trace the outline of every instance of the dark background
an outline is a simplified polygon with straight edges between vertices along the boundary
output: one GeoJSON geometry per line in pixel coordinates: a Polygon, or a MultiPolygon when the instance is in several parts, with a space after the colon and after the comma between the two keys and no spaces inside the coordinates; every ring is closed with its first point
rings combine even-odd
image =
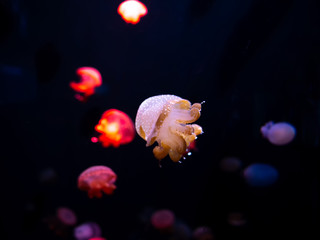
{"type": "Polygon", "coordinates": [[[315,233],[315,226],[319,218],[318,178],[320,115],[320,2],[316,0],[144,0],[149,12],[137,25],[126,24],[116,11],[121,0],[88,0],[42,1],[0,0],[0,58],[1,206],[1,239],[60,239],[43,223],[43,218],[54,213],[57,207],[68,206],[77,213],[79,224],[88,221],[95,221],[101,226],[103,234],[108,240],[123,239],[152,239],[145,236],[139,215],[147,209],[169,208],[192,229],[202,225],[211,226],[216,239],[269,239],[299,237],[304,240],[315,233]],[[144,140],[137,135],[132,143],[115,148],[106,148],[90,142],[94,127],[105,110],[115,108],[125,112],[134,120],[139,105],[144,99],[160,94],[174,94],[193,102],[206,102],[202,106],[202,117],[196,122],[203,127],[204,133],[197,140],[197,151],[180,164],[164,158],[161,169],[152,153],[152,147],[146,148],[144,140]],[[77,177],[85,169],[94,165],[107,165],[118,174],[117,187],[114,195],[90,200],[86,193],[77,189],[77,177]],[[220,160],[227,156],[235,156],[241,159],[243,168],[254,162],[266,163],[278,168],[279,180],[271,186],[259,188],[247,186],[240,170],[232,174],[221,171],[220,160]],[[69,83],[78,79],[74,71],[80,66],[94,66],[101,72],[104,84],[86,103],[77,101],[69,83]],[[297,135],[293,142],[285,146],[274,146],[260,136],[260,126],[271,120],[289,122],[296,127],[297,135]],[[240,227],[231,226],[227,221],[228,213],[243,212],[247,223],[240,227]],[[55,170],[58,179],[52,184],[45,184],[39,180],[39,174],[48,167],[55,170]]]}

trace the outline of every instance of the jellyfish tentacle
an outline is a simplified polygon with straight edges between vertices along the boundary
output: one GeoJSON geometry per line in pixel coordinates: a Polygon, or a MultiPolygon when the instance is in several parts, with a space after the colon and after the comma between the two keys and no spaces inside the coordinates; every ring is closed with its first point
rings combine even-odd
{"type": "Polygon", "coordinates": [[[163,146],[157,146],[153,149],[153,153],[156,159],[161,160],[167,156],[169,152],[170,148],[170,147],[166,145],[161,145],[163,146]]]}

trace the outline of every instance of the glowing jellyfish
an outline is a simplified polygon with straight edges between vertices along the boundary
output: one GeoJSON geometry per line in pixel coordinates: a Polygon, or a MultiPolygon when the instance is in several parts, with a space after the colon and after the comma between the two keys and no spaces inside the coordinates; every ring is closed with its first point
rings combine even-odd
{"type": "MultiPolygon", "coordinates": [[[[128,115],[121,111],[115,109],[111,109],[103,113],[98,125],[95,126],[95,130],[101,134],[98,139],[104,147],[108,147],[111,145],[118,148],[121,144],[126,144],[131,142],[134,138],[135,134],[134,125],[131,119],[128,115]]],[[[96,139],[92,138],[91,141],[96,142],[96,139]]]]}
{"type": "Polygon", "coordinates": [[[89,98],[88,97],[95,93],[95,88],[101,86],[102,82],[102,78],[100,72],[96,69],[92,67],[80,67],[82,68],[78,68],[76,72],[77,74],[80,78],[80,82],[71,82],[70,85],[71,88],[79,93],[74,96],[80,101],[85,101],[89,98]]]}
{"type": "Polygon", "coordinates": [[[252,186],[268,186],[276,182],[278,178],[278,172],[275,168],[270,165],[261,163],[257,163],[249,166],[244,170],[244,176],[248,184],[252,186]]]}
{"type": "Polygon", "coordinates": [[[112,194],[116,187],[114,184],[117,178],[117,176],[109,167],[103,166],[94,166],[87,169],[83,172],[81,174],[78,179],[78,187],[80,190],[87,191],[88,193],[89,198],[98,197],[96,198],[101,198],[102,196],[102,191],[106,194],[112,194]]]}
{"type": "Polygon", "coordinates": [[[153,227],[159,230],[166,230],[170,229],[174,226],[175,220],[175,216],[173,212],[167,209],[163,209],[156,211],[152,214],[151,219],[151,223],[153,227]]]}
{"type": "Polygon", "coordinates": [[[220,167],[223,171],[230,172],[235,172],[241,168],[242,164],[241,160],[235,157],[226,157],[222,159],[220,163],[220,167]]]}
{"type": "Polygon", "coordinates": [[[201,105],[202,104],[196,103],[192,105],[189,101],[174,95],[161,95],[157,96],[151,97],[142,102],[138,110],[135,123],[136,130],[141,137],[147,142],[146,146],[150,146],[156,141],[160,144],[153,149],[154,156],[159,160],[163,159],[167,155],[169,154],[171,161],[178,162],[185,153],[191,142],[192,142],[196,139],[198,135],[202,133],[202,128],[196,124],[188,124],[195,122],[200,117],[201,105]]]}
{"type": "Polygon", "coordinates": [[[136,0],[128,0],[121,3],[118,8],[118,12],[127,23],[130,23],[135,24],[139,22],[141,17],[145,16],[147,13],[148,12],[146,6],[142,3],[136,0]]]}
{"type": "Polygon", "coordinates": [[[296,132],[295,128],[290,124],[285,122],[283,122],[275,123],[271,121],[262,126],[260,130],[263,136],[263,137],[267,138],[270,142],[271,143],[275,145],[285,145],[289,143],[294,139],[296,132]]]}
{"type": "Polygon", "coordinates": [[[197,227],[193,232],[193,238],[196,240],[213,240],[214,238],[211,228],[210,228],[206,226],[199,226],[201,227],[197,227]]]}
{"type": "Polygon", "coordinates": [[[99,225],[97,223],[93,222],[87,222],[77,226],[74,230],[74,237],[78,240],[87,240],[92,238],[96,238],[101,236],[101,229],[99,225]]]}
{"type": "Polygon", "coordinates": [[[70,209],[65,207],[61,207],[57,209],[57,216],[62,223],[66,225],[72,226],[76,224],[77,220],[76,214],[70,209]]]}
{"type": "Polygon", "coordinates": [[[50,230],[54,232],[57,236],[67,237],[72,226],[76,225],[77,219],[76,215],[71,209],[64,207],[59,207],[56,211],[56,215],[51,215],[43,219],[43,220],[48,226],[50,230]]]}
{"type": "Polygon", "coordinates": [[[242,226],[246,224],[246,220],[243,214],[239,212],[233,212],[228,215],[228,222],[230,225],[238,227],[238,226],[242,226]]]}
{"type": "Polygon", "coordinates": [[[101,237],[95,237],[93,238],[88,239],[90,240],[107,240],[105,238],[101,237]]]}

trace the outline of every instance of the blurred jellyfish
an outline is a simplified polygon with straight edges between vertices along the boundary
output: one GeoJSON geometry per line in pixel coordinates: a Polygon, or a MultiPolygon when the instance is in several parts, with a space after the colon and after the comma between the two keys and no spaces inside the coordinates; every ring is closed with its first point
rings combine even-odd
{"type": "Polygon", "coordinates": [[[260,128],[260,130],[264,138],[267,138],[270,142],[271,143],[275,145],[285,145],[289,143],[294,139],[296,132],[295,128],[291,124],[284,122],[275,123],[271,121],[270,121],[260,128]]]}
{"type": "Polygon", "coordinates": [[[109,167],[103,166],[94,166],[87,169],[83,172],[81,174],[78,179],[78,187],[80,190],[87,191],[88,193],[89,198],[98,197],[96,198],[101,198],[102,196],[102,191],[103,193],[111,195],[116,188],[114,184],[117,178],[117,176],[109,167]]]}
{"type": "Polygon", "coordinates": [[[176,220],[174,226],[173,238],[171,239],[182,240],[189,240],[191,238],[192,234],[192,232],[189,226],[185,223],[179,220],[176,220]]]}
{"type": "Polygon", "coordinates": [[[56,214],[59,219],[63,224],[72,226],[76,224],[77,220],[76,214],[70,209],[65,207],[61,207],[57,209],[57,213],[56,214]]]}
{"type": "Polygon", "coordinates": [[[193,238],[196,240],[213,240],[214,238],[211,228],[210,228],[206,226],[199,226],[201,227],[197,227],[193,232],[193,238]]]}
{"type": "Polygon", "coordinates": [[[121,16],[127,23],[136,24],[140,21],[140,17],[142,17],[146,15],[148,11],[145,5],[142,3],[136,0],[126,0],[120,4],[118,8],[118,12],[121,16]]]}
{"type": "Polygon", "coordinates": [[[235,172],[240,169],[241,165],[242,165],[241,160],[235,157],[226,157],[222,159],[220,163],[220,167],[223,171],[230,172],[235,172]]]}
{"type": "Polygon", "coordinates": [[[151,223],[154,228],[158,230],[164,231],[168,230],[172,230],[173,227],[175,223],[175,217],[174,213],[170,210],[166,209],[162,209],[154,212],[151,217],[151,223]]]}
{"type": "Polygon", "coordinates": [[[243,214],[239,212],[233,212],[228,215],[228,219],[227,219],[229,224],[233,226],[237,226],[236,227],[245,225],[246,224],[246,220],[243,214]]]}
{"type": "Polygon", "coordinates": [[[178,162],[185,153],[190,144],[196,139],[198,135],[202,133],[202,128],[196,124],[191,124],[200,118],[201,103],[196,103],[192,105],[189,101],[174,95],[159,95],[157,96],[151,97],[143,101],[139,107],[136,117],[135,125],[137,133],[147,142],[147,146],[150,146],[157,141],[158,145],[153,150],[154,155],[159,161],[169,155],[172,161],[178,162]]]}
{"type": "Polygon", "coordinates": [[[92,67],[80,67],[82,68],[78,68],[76,72],[79,77],[80,75],[80,82],[71,82],[70,85],[71,88],[79,93],[74,96],[80,101],[85,101],[89,98],[88,97],[95,93],[95,88],[101,86],[102,82],[102,78],[100,72],[96,69],[92,67]]]}
{"type": "Polygon", "coordinates": [[[77,219],[76,214],[70,209],[66,207],[60,207],[56,210],[56,214],[47,217],[43,220],[48,226],[50,230],[54,232],[57,236],[66,237],[69,235],[72,226],[76,225],[77,219]]]}
{"type": "MultiPolygon", "coordinates": [[[[108,147],[111,145],[114,147],[118,147],[122,144],[126,144],[131,142],[134,138],[135,134],[134,124],[129,116],[123,112],[115,109],[111,109],[104,112],[99,122],[95,127],[95,130],[101,134],[98,139],[104,147],[108,147]]],[[[97,139],[96,138],[92,138],[91,141],[96,143],[97,139]]]]}
{"type": "Polygon", "coordinates": [[[48,168],[44,169],[40,172],[39,177],[39,181],[44,184],[51,184],[55,183],[57,179],[57,175],[54,169],[52,168],[48,168]]]}
{"type": "Polygon", "coordinates": [[[88,240],[92,238],[96,238],[101,236],[101,229],[99,225],[97,223],[93,222],[87,222],[77,226],[74,230],[74,237],[78,240],[88,240]]]}
{"type": "Polygon", "coordinates": [[[244,176],[248,184],[252,186],[268,186],[276,182],[278,178],[278,173],[277,169],[276,169],[270,165],[261,163],[257,163],[249,166],[244,170],[244,176]]]}

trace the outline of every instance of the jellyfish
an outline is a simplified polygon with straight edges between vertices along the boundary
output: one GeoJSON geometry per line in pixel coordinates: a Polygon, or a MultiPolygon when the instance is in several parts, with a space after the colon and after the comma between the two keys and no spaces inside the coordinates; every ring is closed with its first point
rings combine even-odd
{"type": "Polygon", "coordinates": [[[93,238],[93,239],[95,238],[102,239],[100,238],[101,234],[101,229],[99,225],[97,223],[93,222],[87,222],[77,226],[74,230],[74,237],[78,240],[87,240],[93,238]]]}
{"type": "Polygon", "coordinates": [[[88,239],[90,240],[107,240],[105,238],[101,237],[95,237],[93,238],[88,239]]]}
{"type": "Polygon", "coordinates": [[[174,95],[159,95],[157,96],[151,97],[142,102],[137,112],[135,124],[137,133],[147,142],[146,146],[150,146],[157,141],[158,145],[153,150],[154,155],[159,161],[168,155],[168,153],[172,161],[178,162],[192,142],[196,139],[198,135],[202,133],[202,128],[196,124],[188,124],[195,122],[200,117],[201,105],[199,102],[192,105],[189,101],[174,95]]]}
{"type": "Polygon", "coordinates": [[[296,132],[295,128],[290,124],[285,122],[283,122],[275,123],[271,121],[262,126],[260,130],[264,138],[267,138],[270,142],[271,143],[275,145],[285,145],[289,143],[294,139],[296,132]]]}
{"type": "Polygon", "coordinates": [[[63,224],[67,225],[72,226],[76,224],[77,220],[76,214],[70,209],[65,207],[61,207],[57,209],[57,216],[63,224]]]}
{"type": "Polygon", "coordinates": [[[206,226],[199,226],[201,227],[197,227],[193,232],[193,238],[196,240],[213,240],[214,238],[211,228],[210,228],[206,226]]]}
{"type": "Polygon", "coordinates": [[[238,226],[242,226],[246,224],[246,220],[244,214],[240,212],[231,212],[233,213],[229,213],[228,218],[228,222],[230,225],[238,227],[238,226]]]}
{"type": "Polygon", "coordinates": [[[98,197],[96,198],[101,198],[102,196],[102,192],[109,195],[112,194],[116,187],[114,184],[117,178],[117,176],[109,167],[103,166],[94,166],[87,169],[83,172],[80,175],[78,179],[78,187],[80,190],[87,191],[88,193],[89,198],[98,197]]]}
{"type": "Polygon", "coordinates": [[[222,159],[220,163],[220,167],[223,171],[228,172],[235,172],[241,168],[242,164],[241,160],[239,158],[235,157],[226,157],[222,159]]]}
{"type": "Polygon", "coordinates": [[[75,225],[77,221],[77,217],[75,213],[70,209],[66,207],[60,207],[56,210],[56,214],[48,216],[42,220],[48,225],[48,226],[50,230],[54,232],[56,235],[60,236],[67,237],[71,228],[71,227],[75,225]]]}
{"type": "Polygon", "coordinates": [[[127,23],[136,24],[140,21],[140,17],[142,17],[146,15],[148,11],[145,5],[139,1],[135,0],[128,0],[121,3],[118,8],[118,12],[127,23]]]}
{"type": "Polygon", "coordinates": [[[249,185],[254,186],[258,186],[262,187],[264,186],[268,186],[276,182],[278,178],[278,171],[272,166],[268,164],[260,163],[254,163],[256,164],[252,164],[245,169],[243,173],[246,180],[249,185]]]}
{"type": "Polygon", "coordinates": [[[78,68],[76,72],[79,77],[80,75],[80,82],[71,82],[70,85],[71,88],[79,93],[74,96],[80,101],[85,101],[89,98],[88,97],[95,93],[95,88],[101,86],[102,82],[102,78],[100,72],[96,69],[92,67],[80,67],[82,68],[78,68]]]}
{"type": "Polygon", "coordinates": [[[126,144],[131,142],[134,138],[135,134],[134,124],[129,116],[123,112],[115,109],[111,109],[104,112],[99,122],[95,127],[95,130],[101,134],[98,139],[94,137],[90,140],[93,142],[99,141],[104,147],[108,147],[111,145],[114,147],[118,147],[122,144],[126,144]]]}
{"type": "Polygon", "coordinates": [[[154,228],[160,230],[167,230],[172,228],[175,222],[175,217],[174,213],[170,210],[166,209],[162,209],[154,212],[151,217],[151,223],[154,228]]]}

